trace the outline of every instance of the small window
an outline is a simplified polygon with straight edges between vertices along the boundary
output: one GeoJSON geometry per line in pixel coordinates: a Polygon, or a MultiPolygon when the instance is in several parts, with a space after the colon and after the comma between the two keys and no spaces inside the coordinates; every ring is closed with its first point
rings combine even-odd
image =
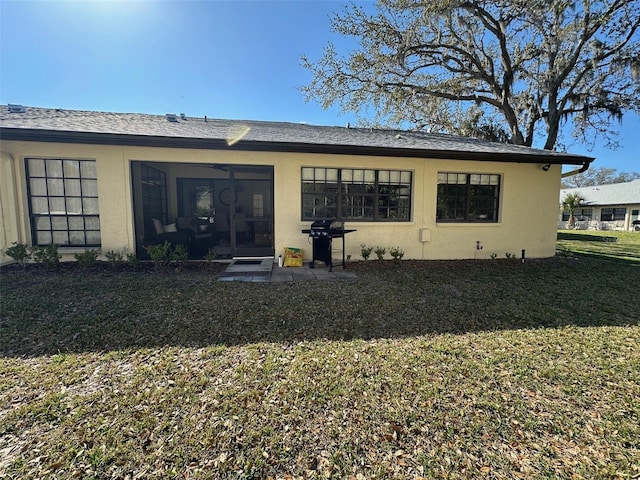
{"type": "Polygon", "coordinates": [[[140,170],[142,190],[142,210],[146,221],[156,217],[164,223],[168,221],[167,213],[168,209],[167,203],[167,185],[165,172],[152,167],[143,163],[140,170]]]}
{"type": "Polygon", "coordinates": [[[475,174],[439,172],[437,181],[437,222],[498,222],[499,195],[500,191],[500,175],[494,174],[475,174]]]}
{"type": "Polygon", "coordinates": [[[252,194],[252,217],[265,217],[264,206],[264,194],[252,194]]]}
{"type": "Polygon", "coordinates": [[[53,244],[60,246],[80,246],[93,247],[100,246],[101,242],[98,200],[97,179],[95,161],[88,160],[53,159],[32,158],[26,159],[27,181],[32,233],[34,244],[43,246],[53,244]]]}
{"type": "MultiPolygon", "coordinates": [[[[574,217],[576,221],[591,221],[593,216],[593,209],[589,208],[587,209],[574,209],[574,217]]],[[[570,215],[569,211],[563,210],[562,215],[562,221],[568,221],[570,215]]]]}
{"type": "Polygon", "coordinates": [[[601,221],[624,221],[626,214],[626,208],[603,208],[601,211],[601,221]]]}

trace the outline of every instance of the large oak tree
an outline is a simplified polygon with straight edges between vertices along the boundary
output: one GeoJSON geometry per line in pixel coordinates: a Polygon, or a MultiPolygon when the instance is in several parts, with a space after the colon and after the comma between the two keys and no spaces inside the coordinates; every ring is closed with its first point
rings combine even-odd
{"type": "Polygon", "coordinates": [[[317,62],[303,56],[303,65],[312,72],[312,81],[302,89],[307,100],[317,100],[326,108],[337,104],[344,112],[355,112],[363,118],[373,109],[373,123],[462,134],[552,149],[559,143],[562,126],[570,126],[571,133],[582,141],[593,141],[599,134],[612,142],[617,122],[626,111],[640,111],[640,0],[379,0],[374,10],[353,5],[332,17],[332,29],[340,35],[354,39],[358,47],[342,55],[331,42],[317,62]]]}
{"type": "Polygon", "coordinates": [[[570,176],[562,179],[562,188],[572,188],[594,186],[629,182],[640,178],[640,173],[636,172],[618,172],[616,169],[603,167],[591,168],[585,172],[570,176]]]}

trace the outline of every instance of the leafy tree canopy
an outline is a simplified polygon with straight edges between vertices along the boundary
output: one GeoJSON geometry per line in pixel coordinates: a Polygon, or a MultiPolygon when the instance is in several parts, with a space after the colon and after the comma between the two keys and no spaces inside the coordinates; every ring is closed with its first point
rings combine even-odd
{"type": "Polygon", "coordinates": [[[373,124],[454,133],[531,146],[537,143],[547,149],[555,149],[561,140],[561,128],[566,127],[578,140],[592,143],[599,134],[611,143],[615,142],[615,119],[620,120],[625,111],[640,111],[640,0],[378,0],[374,12],[354,4],[332,17],[332,28],[337,34],[355,39],[359,46],[344,56],[330,42],[319,61],[302,58],[303,65],[312,72],[312,81],[301,89],[307,100],[318,100],[325,108],[338,104],[343,111],[359,113],[362,122],[370,108],[374,110],[373,124]]]}
{"type": "Polygon", "coordinates": [[[601,185],[628,182],[640,178],[640,173],[636,172],[619,172],[615,169],[611,168],[598,167],[600,168],[591,168],[585,172],[564,178],[562,182],[562,188],[570,188],[594,186],[601,185]]]}

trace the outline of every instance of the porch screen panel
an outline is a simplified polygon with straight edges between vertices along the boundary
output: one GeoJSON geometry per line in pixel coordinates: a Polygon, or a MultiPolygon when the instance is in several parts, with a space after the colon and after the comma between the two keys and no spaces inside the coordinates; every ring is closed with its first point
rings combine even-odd
{"type": "Polygon", "coordinates": [[[61,246],[99,247],[101,243],[96,167],[94,160],[48,159],[37,158],[26,159],[27,180],[33,244],[42,246],[53,244],[61,246]]]}

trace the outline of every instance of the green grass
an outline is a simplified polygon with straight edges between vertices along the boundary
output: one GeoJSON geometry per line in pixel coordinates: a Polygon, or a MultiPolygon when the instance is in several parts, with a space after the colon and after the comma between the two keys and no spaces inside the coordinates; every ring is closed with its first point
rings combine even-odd
{"type": "Polygon", "coordinates": [[[595,231],[586,231],[566,230],[558,232],[558,248],[562,251],[567,251],[575,254],[616,259],[636,261],[640,262],[640,232],[595,231]]]}
{"type": "Polygon", "coordinates": [[[169,273],[65,271],[57,274],[6,268],[2,273],[0,360],[0,478],[526,478],[637,478],[640,473],[640,390],[640,263],[616,252],[617,261],[606,259],[623,242],[619,240],[597,256],[579,255],[545,260],[457,262],[361,262],[351,266],[360,276],[356,281],[259,284],[216,282],[215,272],[203,269],[169,273]]]}

